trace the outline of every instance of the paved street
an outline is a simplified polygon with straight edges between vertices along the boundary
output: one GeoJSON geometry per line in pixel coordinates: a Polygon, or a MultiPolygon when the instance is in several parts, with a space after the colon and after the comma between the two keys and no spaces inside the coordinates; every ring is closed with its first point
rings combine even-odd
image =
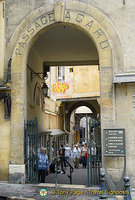
{"type": "MultiPolygon", "coordinates": [[[[87,179],[87,169],[83,168],[81,164],[80,164],[78,169],[74,168],[73,172],[72,177],[72,186],[70,183],[70,178],[69,180],[68,176],[70,173],[70,168],[66,166],[66,174],[60,174],[62,173],[57,174],[57,189],[55,186],[55,174],[49,174],[46,178],[46,182],[44,185],[43,183],[39,184],[18,184],[0,183],[0,200],[5,200],[1,197],[17,197],[24,200],[24,198],[32,198],[36,200],[40,200],[45,199],[50,200],[54,200],[54,196],[56,200],[64,199],[73,200],[96,200],[100,198],[99,192],[97,196],[97,192],[100,191],[100,187],[94,187],[88,188],[87,185],[88,184],[87,179]],[[47,191],[47,195],[43,197],[39,195],[39,193],[41,189],[46,189],[47,191]]],[[[111,196],[107,199],[112,200],[116,200],[117,198],[111,196]]],[[[74,159],[70,158],[70,164],[74,167],[73,160],[74,159]]],[[[93,174],[93,178],[94,180],[94,176],[93,174]]]]}
{"type": "MultiPolygon", "coordinates": [[[[82,168],[82,164],[79,164],[79,168],[78,169],[74,168],[74,165],[72,157],[70,157],[70,161],[69,161],[72,166],[74,169],[73,168],[72,179],[72,184],[79,185],[88,185],[88,179],[87,168],[82,168]]],[[[60,174],[62,173],[57,174],[57,180],[59,184],[70,184],[70,180],[68,176],[69,174],[70,176],[70,170],[69,165],[67,168],[66,166],[65,172],[66,170],[66,174],[60,174]]],[[[97,168],[92,168],[92,177],[93,181],[92,183],[95,185],[97,181],[98,178],[99,180],[99,174],[98,174],[99,172],[97,168]]],[[[46,182],[49,183],[55,183],[55,174],[49,174],[46,178],[46,182]]],[[[90,173],[91,171],[89,171],[89,180],[91,180],[91,173],[90,173]]],[[[61,169],[60,166],[59,169],[61,169]]]]}
{"type": "MultiPolygon", "coordinates": [[[[57,188],[53,187],[48,187],[48,185],[46,184],[28,185],[29,184],[22,185],[24,184],[16,184],[0,183],[0,200],[4,200],[3,199],[2,197],[17,197],[21,199],[28,198],[32,198],[36,200],[40,200],[44,199],[51,200],[59,200],[63,199],[74,200],[95,200],[99,199],[99,195],[91,195],[90,193],[95,191],[97,190],[93,188],[92,190],[89,188],[75,188],[73,185],[71,189],[71,187],[67,185],[67,187],[63,188],[65,187],[61,188],[59,185],[57,188]],[[46,189],[47,191],[47,195],[43,197],[42,196],[41,197],[39,193],[41,189],[46,189]]],[[[118,198],[112,197],[107,198],[110,200],[115,200],[118,198]]]]}
{"type": "MultiPolygon", "coordinates": [[[[78,169],[73,168],[72,181],[72,185],[70,185],[70,178],[69,180],[68,176],[70,173],[70,168],[66,166],[66,174],[60,174],[62,173],[57,174],[57,189],[55,186],[55,174],[49,174],[46,178],[46,183],[44,184],[16,184],[0,183],[0,200],[3,200],[2,197],[13,197],[32,198],[38,200],[46,199],[49,200],[54,200],[54,196],[56,200],[64,199],[75,200],[95,200],[99,199],[100,195],[97,195],[97,192],[101,189],[98,187],[87,188],[88,181],[87,183],[87,169],[83,168],[81,164],[80,164],[78,169]],[[47,189],[47,194],[45,197],[41,197],[39,193],[41,189],[47,189]]],[[[70,163],[74,168],[73,160],[74,159],[70,158],[70,163]]],[[[108,199],[111,200],[116,200],[115,196],[108,199]]]]}
{"type": "MultiPolygon", "coordinates": [[[[72,184],[81,185],[87,185],[88,183],[87,169],[81,168],[81,167],[77,169],[74,168],[74,170],[72,174],[72,184]]],[[[66,172],[66,174],[60,174],[62,173],[57,174],[57,180],[59,184],[70,184],[70,180],[68,176],[69,174],[70,176],[70,171],[69,167],[67,167],[66,172]]],[[[55,183],[55,174],[49,174],[46,178],[46,182],[49,183],[55,183]]]]}

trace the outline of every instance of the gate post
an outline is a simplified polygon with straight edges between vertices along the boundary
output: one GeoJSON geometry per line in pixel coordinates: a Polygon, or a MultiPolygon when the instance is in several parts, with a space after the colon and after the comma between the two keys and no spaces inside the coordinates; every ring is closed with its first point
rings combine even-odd
{"type": "Polygon", "coordinates": [[[100,197],[100,199],[107,199],[107,196],[105,190],[106,190],[105,183],[105,174],[103,173],[100,174],[101,178],[100,176],[101,186],[101,191],[103,191],[103,193],[100,197]]]}
{"type": "Polygon", "coordinates": [[[124,183],[125,181],[124,187],[125,185],[125,192],[128,193],[124,195],[124,200],[132,200],[130,190],[130,178],[126,176],[125,178],[124,176],[124,183]]]}

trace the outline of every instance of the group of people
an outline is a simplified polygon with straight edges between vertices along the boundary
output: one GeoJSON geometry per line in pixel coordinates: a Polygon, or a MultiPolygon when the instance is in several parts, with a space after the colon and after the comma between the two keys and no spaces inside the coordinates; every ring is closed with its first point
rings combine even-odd
{"type": "MultiPolygon", "coordinates": [[[[46,148],[42,147],[43,148],[38,149],[38,182],[45,183],[45,178],[49,171],[49,161],[48,157],[46,153],[46,148]]],[[[65,147],[64,146],[62,143],[60,150],[59,151],[59,155],[61,166],[61,173],[66,173],[64,169],[68,164],[67,163],[69,160],[70,155],[71,157],[71,149],[69,145],[67,143],[65,147]]]]}
{"type": "Polygon", "coordinates": [[[92,160],[92,164],[93,164],[96,157],[96,150],[97,152],[96,145],[94,144],[92,144],[91,151],[90,150],[89,148],[87,152],[87,143],[83,143],[81,147],[79,147],[79,143],[76,144],[74,144],[73,151],[73,155],[75,168],[78,168],[79,167],[79,163],[81,163],[83,168],[86,168],[87,164],[87,155],[89,156],[91,152],[91,154],[92,160]]]}
{"type": "Polygon", "coordinates": [[[83,166],[83,168],[86,168],[87,160],[87,147],[86,143],[80,148],[78,143],[76,144],[74,144],[73,151],[73,155],[75,168],[78,168],[79,166],[80,160],[81,158],[81,162],[83,166]]]}
{"type": "MultiPolygon", "coordinates": [[[[96,157],[96,147],[93,145],[92,144],[91,151],[89,150],[87,153],[87,145],[85,142],[80,148],[79,143],[76,144],[74,144],[72,153],[71,150],[71,149],[69,145],[67,143],[65,146],[62,144],[60,149],[59,150],[58,154],[59,154],[60,163],[61,167],[61,173],[66,173],[65,169],[69,163],[69,159],[71,155],[72,154],[74,165],[75,168],[77,168],[79,167],[79,163],[81,163],[83,168],[86,168],[87,164],[87,154],[92,154],[92,157],[93,159],[95,155],[96,157]]],[[[40,151],[38,153],[38,181],[44,183],[45,181],[45,176],[48,174],[49,170],[49,162],[48,157],[46,153],[46,148],[42,147],[40,151]]]]}

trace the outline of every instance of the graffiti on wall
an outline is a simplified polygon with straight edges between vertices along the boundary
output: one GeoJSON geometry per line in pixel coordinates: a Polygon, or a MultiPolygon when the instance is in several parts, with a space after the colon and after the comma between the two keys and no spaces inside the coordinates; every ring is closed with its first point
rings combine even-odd
{"type": "Polygon", "coordinates": [[[57,82],[54,84],[52,84],[52,92],[59,93],[63,93],[63,95],[66,91],[67,90],[69,89],[69,84],[67,83],[61,83],[57,82]]]}

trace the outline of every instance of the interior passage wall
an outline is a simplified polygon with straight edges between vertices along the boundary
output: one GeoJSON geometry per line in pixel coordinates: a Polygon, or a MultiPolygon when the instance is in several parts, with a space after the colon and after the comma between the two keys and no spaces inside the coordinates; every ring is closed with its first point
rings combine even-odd
{"type": "MultiPolygon", "coordinates": [[[[47,96],[44,100],[43,97],[41,88],[42,86],[42,81],[36,76],[31,79],[31,71],[28,67],[27,72],[27,119],[31,120],[32,119],[37,116],[38,120],[39,132],[41,132],[45,130],[46,129],[52,129],[61,128],[62,130],[62,120],[60,115],[58,115],[58,109],[56,112],[56,102],[48,97],[47,96]]],[[[28,58],[28,66],[29,66],[36,72],[42,72],[43,70],[43,64],[40,59],[40,56],[36,53],[33,51],[31,51],[31,53],[28,58]]],[[[41,77],[44,75],[40,74],[41,77]]]]}

